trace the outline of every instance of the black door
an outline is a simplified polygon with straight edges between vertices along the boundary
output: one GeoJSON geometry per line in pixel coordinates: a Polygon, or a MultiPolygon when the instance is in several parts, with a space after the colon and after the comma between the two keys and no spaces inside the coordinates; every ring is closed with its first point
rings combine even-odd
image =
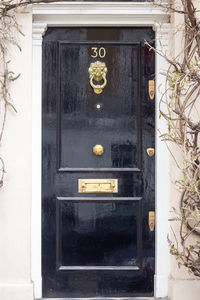
{"type": "Polygon", "coordinates": [[[154,53],[144,45],[144,40],[153,41],[155,32],[150,28],[107,28],[49,28],[44,36],[43,45],[43,149],[42,228],[42,266],[43,298],[54,298],[119,297],[153,296],[153,283],[155,260],[153,214],[155,205],[155,179],[154,156],[147,155],[147,148],[154,148],[154,100],[150,99],[149,90],[149,82],[153,83],[155,70],[154,53]],[[149,215],[151,219],[149,227],[149,215]]]}

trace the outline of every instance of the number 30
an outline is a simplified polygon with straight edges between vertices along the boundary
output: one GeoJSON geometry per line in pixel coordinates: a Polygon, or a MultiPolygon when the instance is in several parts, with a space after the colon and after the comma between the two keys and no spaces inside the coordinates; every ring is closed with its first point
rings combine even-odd
{"type": "Polygon", "coordinates": [[[102,47],[98,49],[97,47],[93,47],[92,49],[91,47],[92,52],[91,57],[94,58],[98,57],[99,56],[100,58],[104,58],[106,55],[106,49],[103,47],[102,47]]]}

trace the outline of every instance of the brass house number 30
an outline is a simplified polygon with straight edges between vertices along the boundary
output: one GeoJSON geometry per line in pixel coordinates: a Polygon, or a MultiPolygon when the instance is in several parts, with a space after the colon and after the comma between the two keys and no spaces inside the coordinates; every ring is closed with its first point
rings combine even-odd
{"type": "Polygon", "coordinates": [[[99,48],[95,47],[92,47],[91,50],[92,51],[91,56],[93,58],[98,58],[96,57],[104,58],[106,55],[106,49],[103,47],[99,48]]]}

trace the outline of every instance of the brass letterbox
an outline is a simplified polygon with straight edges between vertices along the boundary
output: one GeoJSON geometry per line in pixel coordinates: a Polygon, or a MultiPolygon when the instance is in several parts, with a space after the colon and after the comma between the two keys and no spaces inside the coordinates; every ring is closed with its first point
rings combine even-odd
{"type": "Polygon", "coordinates": [[[118,179],[79,179],[78,182],[78,192],[81,193],[118,193],[118,179]]]}

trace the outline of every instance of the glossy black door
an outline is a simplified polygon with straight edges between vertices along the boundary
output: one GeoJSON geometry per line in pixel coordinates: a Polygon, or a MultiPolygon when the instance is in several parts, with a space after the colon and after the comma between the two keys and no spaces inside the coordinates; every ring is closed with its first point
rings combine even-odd
{"type": "Polygon", "coordinates": [[[42,230],[42,277],[44,298],[128,297],[153,296],[154,257],[154,231],[150,231],[148,224],[148,214],[155,209],[155,182],[154,157],[147,156],[146,149],[154,146],[154,100],[150,100],[148,90],[148,80],[154,80],[154,53],[144,46],[144,40],[153,41],[154,33],[151,28],[48,28],[43,41],[43,147],[42,230]],[[78,193],[78,179],[95,179],[118,179],[118,193],[78,193]],[[96,94],[90,85],[88,70],[90,63],[99,60],[107,65],[107,84],[101,94],[96,94]],[[93,147],[100,143],[104,148],[104,153],[100,156],[93,154],[93,147]]]}

